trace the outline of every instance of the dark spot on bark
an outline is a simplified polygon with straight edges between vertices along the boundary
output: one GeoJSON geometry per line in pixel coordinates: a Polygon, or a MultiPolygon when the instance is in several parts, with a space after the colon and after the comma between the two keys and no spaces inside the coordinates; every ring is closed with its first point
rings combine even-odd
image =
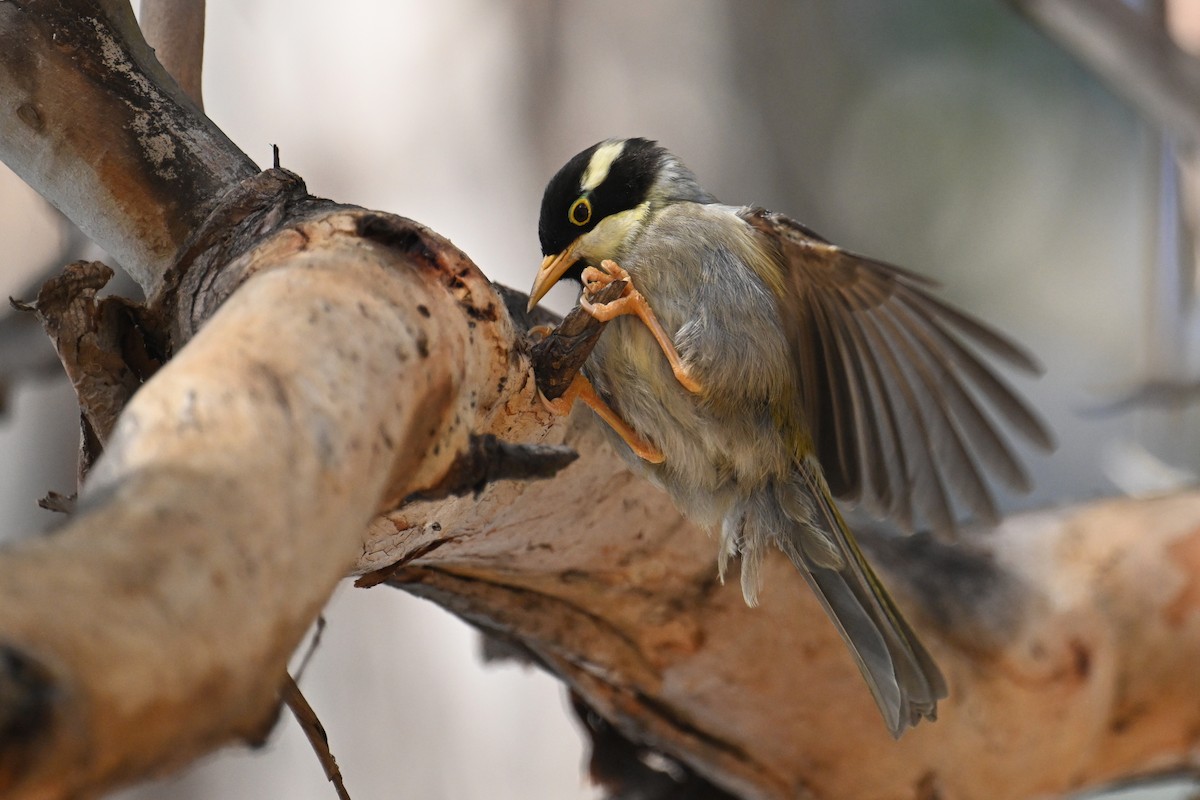
{"type": "Polygon", "coordinates": [[[437,264],[436,255],[431,251],[419,230],[410,223],[389,215],[373,214],[364,214],[358,218],[358,234],[362,237],[421,259],[431,265],[437,264]]]}
{"type": "Polygon", "coordinates": [[[937,775],[932,770],[923,774],[916,786],[916,800],[941,800],[942,796],[937,775]]]}
{"type": "Polygon", "coordinates": [[[55,683],[49,670],[31,656],[12,645],[0,644],[0,774],[11,776],[20,774],[37,743],[50,730],[55,696],[55,683]]]}
{"type": "Polygon", "coordinates": [[[1008,643],[1019,628],[1028,605],[1037,601],[1037,595],[1021,580],[1002,567],[985,548],[963,539],[948,544],[927,533],[899,536],[869,525],[859,525],[855,532],[871,563],[888,574],[888,585],[916,600],[921,611],[945,636],[969,637],[972,648],[998,650],[1008,643]]]}
{"type": "Polygon", "coordinates": [[[433,521],[430,526],[431,530],[435,532],[439,532],[443,529],[440,523],[441,522],[433,521]]]}
{"type": "Polygon", "coordinates": [[[1072,639],[1069,644],[1072,657],[1072,664],[1075,675],[1081,681],[1086,680],[1090,673],[1091,657],[1089,648],[1082,642],[1077,639],[1072,639]]]}
{"type": "Polygon", "coordinates": [[[30,128],[38,132],[42,131],[45,125],[44,119],[42,115],[32,103],[23,103],[17,108],[17,117],[30,128]]]}
{"type": "Polygon", "coordinates": [[[1145,703],[1126,704],[1121,703],[1110,724],[1110,730],[1115,734],[1122,734],[1128,731],[1146,712],[1148,707],[1145,703]]]}
{"type": "Polygon", "coordinates": [[[466,306],[465,310],[469,317],[475,320],[487,322],[494,322],[498,317],[497,310],[494,304],[491,303],[481,308],[473,306],[466,306]]]}
{"type": "Polygon", "coordinates": [[[416,341],[416,344],[419,356],[423,359],[429,357],[428,342],[427,336],[423,331],[418,334],[416,341]]]}
{"type": "Polygon", "coordinates": [[[430,318],[431,314],[430,310],[423,304],[419,304],[417,307],[417,311],[425,318],[430,318]]]}
{"type": "Polygon", "coordinates": [[[258,364],[258,371],[265,380],[274,402],[278,405],[290,416],[292,412],[286,382],[272,369],[264,364],[258,364]]]}

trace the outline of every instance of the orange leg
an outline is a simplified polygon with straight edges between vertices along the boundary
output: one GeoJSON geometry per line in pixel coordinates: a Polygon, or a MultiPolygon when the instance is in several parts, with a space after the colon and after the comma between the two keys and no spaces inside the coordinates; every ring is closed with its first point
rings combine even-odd
{"type": "Polygon", "coordinates": [[[589,314],[598,320],[606,322],[623,315],[636,315],[653,335],[669,362],[677,381],[690,392],[699,393],[702,387],[689,373],[670,338],[643,295],[635,288],[628,272],[611,260],[604,260],[601,264],[602,270],[591,266],[585,269],[582,276],[586,289],[580,300],[581,307],[589,314]],[[621,297],[608,303],[594,304],[587,298],[589,294],[615,280],[625,280],[627,285],[621,297]]]}
{"type": "Polygon", "coordinates": [[[597,394],[589,381],[581,374],[577,374],[563,395],[553,401],[542,396],[542,402],[553,412],[566,415],[576,399],[585,403],[627,443],[634,453],[644,460],[653,463],[662,463],[666,458],[661,451],[643,438],[609,407],[607,403],[597,394]]]}

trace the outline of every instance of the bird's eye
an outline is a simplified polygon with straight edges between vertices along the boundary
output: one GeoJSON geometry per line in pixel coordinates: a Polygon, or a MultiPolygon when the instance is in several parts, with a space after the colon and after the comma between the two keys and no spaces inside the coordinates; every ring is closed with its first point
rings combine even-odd
{"type": "Polygon", "coordinates": [[[592,207],[589,199],[585,197],[579,197],[571,206],[568,213],[569,218],[572,223],[578,226],[584,226],[590,221],[592,214],[592,207]]]}

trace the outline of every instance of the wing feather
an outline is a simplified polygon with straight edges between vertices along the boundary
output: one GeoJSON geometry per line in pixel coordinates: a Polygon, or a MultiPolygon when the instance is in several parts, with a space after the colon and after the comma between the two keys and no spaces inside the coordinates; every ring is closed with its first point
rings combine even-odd
{"type": "Polygon", "coordinates": [[[741,217],[762,236],[785,287],[778,308],[786,324],[801,386],[798,440],[812,442],[832,493],[839,498],[860,500],[911,529],[919,518],[936,530],[953,531],[956,500],[984,518],[995,518],[996,508],[988,483],[989,474],[1018,489],[1029,487],[1026,473],[985,407],[1029,442],[1046,450],[1053,447],[1052,437],[1035,413],[968,345],[1026,372],[1040,373],[1039,365],[1026,351],[983,322],[929,293],[938,284],[906,269],[843,251],[787,217],[758,209],[744,209],[741,217]]]}

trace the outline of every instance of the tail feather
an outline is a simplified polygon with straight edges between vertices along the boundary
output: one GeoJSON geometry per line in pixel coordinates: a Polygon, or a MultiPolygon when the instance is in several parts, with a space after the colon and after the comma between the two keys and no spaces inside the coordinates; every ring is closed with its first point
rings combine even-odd
{"type": "Polygon", "coordinates": [[[937,701],[947,695],[946,683],[938,667],[901,614],[860,551],[832,499],[828,488],[815,463],[801,464],[795,484],[776,487],[740,518],[743,589],[748,599],[757,595],[763,545],[774,539],[811,586],[850,649],[893,737],[923,719],[936,719],[937,701]]]}

